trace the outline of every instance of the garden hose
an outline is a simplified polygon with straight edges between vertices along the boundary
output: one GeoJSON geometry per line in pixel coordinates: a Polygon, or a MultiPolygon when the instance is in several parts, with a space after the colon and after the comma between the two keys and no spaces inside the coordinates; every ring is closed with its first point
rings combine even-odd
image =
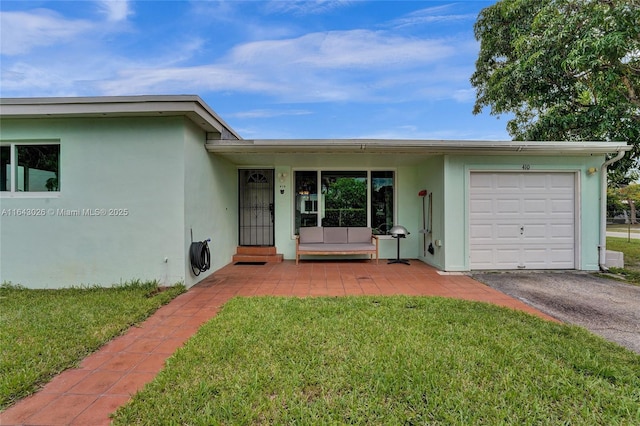
{"type": "Polygon", "coordinates": [[[210,251],[208,246],[208,242],[211,239],[209,239],[199,242],[192,242],[190,248],[190,260],[192,272],[196,276],[210,268],[210,251]]]}

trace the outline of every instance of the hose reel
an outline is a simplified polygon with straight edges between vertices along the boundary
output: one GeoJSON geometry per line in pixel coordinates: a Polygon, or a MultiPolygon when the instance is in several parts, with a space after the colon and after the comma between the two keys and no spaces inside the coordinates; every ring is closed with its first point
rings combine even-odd
{"type": "Polygon", "coordinates": [[[211,240],[210,238],[203,241],[193,241],[193,234],[191,229],[191,243],[189,251],[189,255],[192,272],[196,276],[200,275],[200,273],[207,271],[211,267],[210,260],[210,252],[208,244],[211,240]]]}

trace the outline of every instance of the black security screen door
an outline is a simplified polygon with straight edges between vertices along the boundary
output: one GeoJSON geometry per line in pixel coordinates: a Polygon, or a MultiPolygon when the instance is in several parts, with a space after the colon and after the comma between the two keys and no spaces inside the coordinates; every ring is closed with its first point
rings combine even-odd
{"type": "Polygon", "coordinates": [[[274,246],[274,169],[244,169],[239,171],[239,245],[244,246],[274,246]]]}

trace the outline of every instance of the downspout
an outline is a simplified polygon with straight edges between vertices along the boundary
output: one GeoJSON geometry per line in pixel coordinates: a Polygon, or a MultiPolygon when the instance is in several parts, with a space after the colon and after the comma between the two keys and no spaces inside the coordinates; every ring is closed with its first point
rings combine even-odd
{"type": "Polygon", "coordinates": [[[601,271],[606,271],[609,269],[605,266],[606,260],[606,218],[607,196],[607,167],[623,158],[625,154],[625,151],[620,150],[616,156],[604,162],[601,167],[600,172],[601,183],[600,212],[600,240],[598,248],[599,252],[599,266],[601,271]]]}

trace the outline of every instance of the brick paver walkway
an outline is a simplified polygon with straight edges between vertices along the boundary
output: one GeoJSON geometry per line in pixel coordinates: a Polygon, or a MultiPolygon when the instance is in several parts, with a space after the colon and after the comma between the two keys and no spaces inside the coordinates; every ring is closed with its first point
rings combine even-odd
{"type": "Polygon", "coordinates": [[[380,295],[420,295],[449,297],[486,302],[525,311],[549,320],[553,319],[521,302],[463,275],[441,275],[434,269],[418,261],[412,261],[410,266],[362,261],[341,261],[303,262],[297,267],[293,261],[264,265],[228,265],[164,306],[139,326],[133,327],[124,335],[115,339],[87,358],[76,368],[68,370],[57,376],[37,393],[16,403],[0,414],[0,425],[109,425],[109,414],[125,403],[163,368],[165,360],[198,330],[202,324],[215,316],[221,306],[232,297],[268,295],[303,297],[309,296],[380,295]]]}

